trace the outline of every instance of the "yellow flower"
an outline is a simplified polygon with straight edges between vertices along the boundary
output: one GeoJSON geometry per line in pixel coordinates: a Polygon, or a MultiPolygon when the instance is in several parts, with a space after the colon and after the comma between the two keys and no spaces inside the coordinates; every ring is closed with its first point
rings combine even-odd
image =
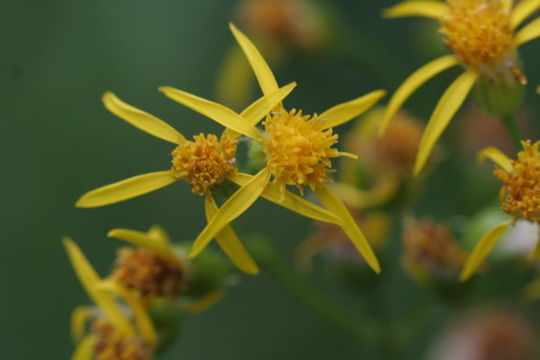
{"type": "Polygon", "coordinates": [[[70,239],[65,238],[64,243],[68,256],[79,279],[89,296],[93,300],[97,307],[80,307],[75,309],[72,316],[72,334],[77,346],[72,359],[77,360],[92,359],[101,360],[110,359],[111,351],[120,351],[125,358],[140,360],[149,360],[153,358],[152,354],[157,344],[157,335],[153,325],[143,305],[131,291],[116,283],[109,280],[102,280],[88,261],[77,245],[70,239]],[[128,317],[117,300],[119,296],[128,307],[132,316],[128,317]],[[85,334],[86,322],[92,319],[92,329],[89,334],[85,334]]]}
{"type": "MultiPolygon", "coordinates": [[[[490,253],[500,238],[515,221],[522,219],[540,224],[540,141],[533,144],[529,141],[522,141],[523,151],[519,152],[517,161],[509,159],[501,151],[493,147],[486,148],[479,153],[479,161],[488,158],[498,166],[493,175],[505,183],[500,192],[501,209],[513,217],[503,222],[488,231],[476,246],[466,263],[461,275],[461,280],[466,280],[472,276],[485,257],[490,253]]],[[[540,257],[540,246],[538,246],[531,255],[534,260],[540,257]]]]}
{"type": "MultiPolygon", "coordinates": [[[[496,83],[517,84],[524,84],[526,81],[520,70],[517,48],[527,42],[540,36],[540,18],[519,29],[519,26],[540,7],[540,3],[535,0],[524,0],[513,6],[512,0],[449,0],[445,2],[433,0],[408,0],[386,10],[383,15],[390,17],[422,16],[439,20],[441,24],[441,31],[446,37],[445,41],[447,46],[455,54],[444,56],[427,64],[412,74],[396,91],[390,101],[380,129],[382,135],[395,114],[406,100],[422,85],[433,77],[450,68],[460,64],[465,68],[465,72],[456,79],[441,97],[433,112],[422,137],[416,159],[414,171],[416,175],[423,169],[435,144],[476,83],[480,86],[494,87],[496,83]]],[[[500,105],[495,102],[494,106],[500,105]]]]}
{"type": "MultiPolygon", "coordinates": [[[[369,244],[342,201],[323,184],[328,180],[327,175],[331,170],[331,158],[346,155],[331,147],[337,142],[337,136],[333,134],[333,127],[344,123],[354,118],[371,107],[384,95],[384,91],[376,91],[360,98],[336,106],[319,115],[307,116],[296,110],[286,111],[282,106],[278,106],[266,118],[263,124],[266,130],[262,138],[253,138],[254,141],[263,141],[266,158],[266,166],[226,202],[195,241],[193,250],[195,254],[201,251],[221,228],[250,206],[265,191],[269,189],[279,192],[284,200],[285,185],[293,185],[301,189],[306,185],[311,187],[324,205],[337,217],[338,221],[331,221],[341,226],[374,271],[379,272],[380,266],[369,244]],[[228,204],[237,211],[225,209],[228,204]]],[[[278,88],[277,82],[270,68],[253,43],[231,23],[230,28],[252,67],[264,95],[274,93],[278,88]]],[[[235,174],[229,177],[235,182],[235,174]]]]}
{"type": "MultiPolygon", "coordinates": [[[[150,173],[137,176],[90,191],[79,199],[76,206],[85,208],[103,206],[119,202],[151,192],[173,183],[180,179],[184,179],[193,185],[193,192],[205,196],[206,217],[210,220],[217,211],[218,207],[212,195],[213,188],[224,180],[228,179],[242,185],[249,185],[241,192],[249,194],[255,182],[264,177],[264,173],[254,180],[248,175],[239,173],[235,166],[236,140],[238,136],[243,135],[262,140],[263,135],[254,125],[269,112],[292,91],[296,84],[292,83],[260,98],[239,114],[224,106],[174,88],[164,87],[160,89],[169,97],[227,127],[220,138],[212,134],[207,135],[201,134],[193,137],[193,141],[189,141],[179,132],[163,121],[150,114],[125,103],[110,92],[105,93],[103,100],[106,108],[114,114],[139,129],[159,138],[177,145],[172,154],[172,166],[171,170],[150,173]]],[[[230,216],[223,221],[219,231],[213,234],[235,265],[247,273],[255,274],[260,271],[254,261],[244,248],[233,229],[228,224],[250,206],[238,207],[226,201],[220,213],[233,211],[234,216],[230,216]]],[[[336,221],[335,217],[327,211],[291,193],[285,194],[286,200],[281,202],[281,197],[270,187],[261,194],[265,198],[314,219],[325,221],[336,221]]]]}

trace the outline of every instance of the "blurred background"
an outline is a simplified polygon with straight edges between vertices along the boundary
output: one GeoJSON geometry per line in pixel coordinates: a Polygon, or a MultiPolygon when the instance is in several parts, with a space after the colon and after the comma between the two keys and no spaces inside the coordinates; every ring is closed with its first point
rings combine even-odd
{"type": "MultiPolygon", "coordinates": [[[[166,228],[175,240],[189,240],[204,227],[202,200],[183,182],[130,201],[98,209],[76,209],[73,204],[85,191],[137,174],[165,169],[169,166],[171,146],[136,129],[108,113],[101,103],[101,94],[110,89],[125,101],[165,120],[187,136],[221,129],[217,124],[165,98],[156,88],[167,84],[211,99],[217,99],[216,83],[225,58],[235,44],[226,24],[233,19],[242,28],[241,0],[171,0],[143,1],[139,0],[47,1],[24,0],[6,3],[1,18],[3,55],[0,59],[0,146],[2,150],[0,253],[0,332],[2,359],[67,359],[73,350],[68,328],[71,309],[88,301],[69,264],[60,242],[61,236],[72,236],[103,275],[108,271],[119,242],[105,237],[110,228],[123,227],[144,230],[156,223],[166,228]]],[[[380,10],[395,1],[319,1],[330,21],[325,45],[309,49],[287,46],[267,55],[277,57],[275,72],[281,85],[295,80],[300,84],[287,101],[290,107],[300,107],[310,114],[377,89],[394,90],[410,72],[446,51],[437,39],[436,25],[426,20],[382,20],[380,10]]],[[[263,269],[261,276],[241,276],[239,284],[229,289],[226,298],[206,313],[186,318],[180,338],[162,359],[324,359],[351,356],[366,359],[384,358],[369,352],[361,341],[336,328],[301,305],[263,269]]],[[[418,304],[435,304],[422,325],[410,330],[408,344],[396,359],[417,359],[427,357],[436,338],[458,317],[503,304],[520,313],[519,305],[514,305],[517,289],[531,277],[530,271],[500,266],[468,285],[480,288],[466,306],[439,306],[432,291],[415,283],[404,271],[401,264],[400,221],[402,212],[392,213],[390,239],[382,257],[384,288],[369,283],[349,292],[318,268],[308,277],[318,288],[362,313],[376,311],[363,303],[376,292],[383,310],[375,317],[383,324],[395,313],[407,313],[418,304]]],[[[474,151],[482,146],[488,126],[466,126],[481,115],[471,113],[467,104],[443,137],[441,158],[410,209],[417,215],[428,215],[454,225],[496,202],[498,186],[489,166],[473,166],[474,151]]],[[[240,233],[266,233],[291,267],[296,247],[315,230],[310,221],[262,200],[235,224],[240,233]]],[[[539,101],[533,90],[540,81],[540,69],[536,65],[540,55],[540,44],[532,42],[521,51],[530,85],[523,112],[530,134],[536,134],[539,101]]],[[[456,70],[435,78],[407,103],[407,109],[421,120],[427,117],[456,70]]],[[[532,334],[539,312],[527,307],[525,333],[532,334]]],[[[253,88],[249,101],[261,95],[253,88]]],[[[499,144],[508,143],[502,134],[499,144]]]]}

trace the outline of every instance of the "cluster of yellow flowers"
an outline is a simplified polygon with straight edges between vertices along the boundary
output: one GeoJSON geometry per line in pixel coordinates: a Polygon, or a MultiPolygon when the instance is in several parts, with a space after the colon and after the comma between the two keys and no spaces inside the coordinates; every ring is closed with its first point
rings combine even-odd
{"type": "MultiPolygon", "coordinates": [[[[171,87],[159,88],[165,96],[222,125],[222,134],[198,134],[189,139],[165,122],[146,112],[127,104],[110,92],[104,94],[103,103],[110,112],[144,132],[174,144],[169,170],[144,174],[101,187],[84,194],[77,202],[77,207],[86,208],[108,205],[143,195],[183,179],[192,185],[192,192],[204,197],[206,225],[193,242],[188,254],[173,246],[162,228],[155,227],[146,233],[123,229],[112,230],[108,236],[128,241],[138,247],[121,250],[111,275],[104,280],[99,277],[77,246],[69,239],[65,240],[66,249],[81,283],[98,307],[76,309],[72,328],[78,344],[74,359],[152,359],[159,340],[147,310],[154,299],[181,296],[190,276],[190,264],[214,238],[235,265],[245,273],[258,274],[258,266],[230,224],[245,212],[261,197],[322,224],[321,231],[339,235],[333,237],[350,240],[372,270],[377,273],[382,270],[370,244],[357,224],[363,222],[361,212],[363,208],[388,200],[411,172],[418,176],[425,166],[439,138],[471,91],[478,91],[481,106],[498,116],[509,115],[521,100],[521,89],[526,83],[518,53],[518,47],[540,35],[540,18],[520,28],[521,24],[540,7],[540,1],[524,0],[515,5],[511,0],[407,0],[383,12],[386,17],[422,16],[438,20],[445,44],[453,53],[431,62],[412,74],[394,93],[385,109],[372,110],[362,125],[352,131],[347,140],[347,152],[340,150],[339,138],[333,129],[356,118],[371,108],[386,94],[379,90],[335,106],[318,114],[307,115],[299,108],[286,108],[283,102],[296,86],[295,82],[280,87],[270,67],[252,41],[231,23],[230,29],[255,75],[263,96],[238,113],[223,105],[171,87]],[[405,102],[427,80],[456,65],[461,65],[465,70],[443,94],[423,132],[415,120],[399,110],[405,102]],[[250,143],[263,161],[253,173],[242,172],[237,159],[239,137],[250,143]],[[357,158],[376,169],[371,191],[364,193],[356,188],[357,158]],[[236,190],[222,203],[216,201],[216,193],[224,183],[235,184],[236,190]],[[330,186],[334,159],[344,157],[337,184],[330,186]],[[314,203],[303,195],[306,185],[318,200],[314,203]],[[84,337],[85,322],[92,318],[91,331],[84,337]]],[[[496,148],[487,148],[480,153],[481,158],[489,158],[499,165],[494,175],[505,183],[501,192],[502,209],[513,217],[487,232],[468,259],[447,231],[433,222],[425,221],[410,226],[404,236],[405,250],[414,263],[407,263],[408,269],[419,277],[428,269],[437,269],[443,276],[461,272],[461,279],[466,280],[474,273],[508,227],[519,218],[538,223],[540,218],[540,142],[525,141],[517,160],[510,160],[496,148]]],[[[278,37],[288,35],[293,28],[286,21],[287,29],[275,19],[270,23],[256,22],[265,29],[269,28],[278,37]]],[[[191,309],[200,309],[216,300],[220,295],[218,290],[206,294],[191,305],[191,309]]],[[[322,246],[318,239],[304,246],[303,262],[322,246]]],[[[266,6],[281,12],[280,4],[265,1],[266,6]]],[[[373,224],[386,230],[388,223],[377,220],[373,224]]],[[[290,8],[283,12],[289,16],[290,8]]]]}

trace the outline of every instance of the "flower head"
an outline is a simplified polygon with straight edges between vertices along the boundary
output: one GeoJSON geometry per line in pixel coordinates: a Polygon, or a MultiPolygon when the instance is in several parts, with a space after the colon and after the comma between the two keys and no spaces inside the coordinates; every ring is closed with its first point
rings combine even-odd
{"type": "Polygon", "coordinates": [[[172,169],[174,177],[180,179],[186,179],[193,187],[192,191],[197,194],[204,195],[214,186],[224,181],[228,175],[237,171],[235,164],[235,160],[237,145],[237,140],[226,134],[224,134],[219,141],[217,136],[212,134],[205,135],[200,134],[193,137],[193,141],[187,141],[179,145],[172,153],[172,169]]]}
{"type": "Polygon", "coordinates": [[[504,183],[500,194],[501,198],[502,208],[505,212],[514,217],[528,220],[533,222],[540,223],[540,153],[539,151],[540,141],[533,144],[529,140],[521,142],[524,150],[519,151],[517,160],[510,160],[511,171],[506,171],[502,169],[495,170],[494,175],[504,183]]]}
{"type": "Polygon", "coordinates": [[[110,323],[101,319],[97,319],[92,323],[91,330],[92,334],[96,339],[93,349],[93,359],[98,360],[152,360],[153,349],[146,343],[140,339],[127,337],[123,334],[118,332],[116,328],[110,323]]]}
{"type": "Polygon", "coordinates": [[[441,32],[446,36],[445,43],[466,67],[474,69],[483,74],[489,75],[494,72],[506,71],[510,67],[514,66],[516,51],[513,39],[513,32],[510,13],[504,6],[501,1],[495,0],[448,0],[449,12],[441,20],[441,32]]]}
{"type": "Polygon", "coordinates": [[[427,64],[408,77],[396,91],[390,101],[379,130],[380,134],[384,133],[389,123],[406,100],[421,86],[432,78],[446,70],[457,65],[462,65],[465,70],[448,88],[439,100],[423,133],[416,158],[414,171],[417,176],[423,169],[436,143],[474,87],[476,103],[485,110],[500,117],[510,114],[519,106],[523,97],[523,87],[526,83],[517,54],[518,47],[540,36],[540,19],[536,19],[520,29],[521,24],[540,7],[534,0],[524,0],[514,6],[511,0],[469,0],[425,1],[408,0],[384,11],[384,16],[391,17],[420,16],[436,19],[441,23],[441,31],[445,36],[444,41],[453,54],[444,56],[427,64]]]}
{"type": "Polygon", "coordinates": [[[289,112],[279,111],[269,116],[263,123],[267,136],[265,140],[264,152],[266,155],[267,165],[281,189],[284,190],[286,185],[294,185],[301,191],[306,184],[313,190],[322,183],[330,181],[328,174],[334,171],[331,167],[331,159],[341,155],[340,151],[331,147],[338,142],[338,135],[333,133],[333,129],[325,128],[325,122],[316,115],[303,115],[301,111],[293,110],[289,112]]]}
{"type": "Polygon", "coordinates": [[[404,258],[404,262],[406,267],[416,279],[422,282],[430,278],[434,278],[445,281],[455,281],[465,258],[465,254],[455,241],[453,237],[446,227],[430,219],[423,219],[419,221],[410,221],[406,226],[402,239],[405,253],[404,258]]]}

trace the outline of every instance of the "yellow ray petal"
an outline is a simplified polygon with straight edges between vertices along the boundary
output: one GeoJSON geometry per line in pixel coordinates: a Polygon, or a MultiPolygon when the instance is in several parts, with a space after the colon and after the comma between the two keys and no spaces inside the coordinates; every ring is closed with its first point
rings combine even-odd
{"type": "MultiPolygon", "coordinates": [[[[246,120],[250,125],[256,126],[264,117],[266,115],[276,108],[287,95],[295,88],[297,84],[293,82],[268,95],[265,95],[253,103],[239,115],[246,120]]],[[[237,132],[227,129],[225,131],[230,137],[236,138],[241,135],[237,132]]]]}
{"type": "Polygon", "coordinates": [[[327,122],[325,127],[329,128],[337,126],[347,122],[355,118],[376,104],[380,99],[386,95],[386,91],[382,90],[377,90],[356,99],[335,106],[322,113],[319,117],[327,122]]]}
{"type": "Polygon", "coordinates": [[[157,343],[157,334],[152,322],[145,308],[139,298],[134,293],[115,281],[109,279],[101,282],[99,285],[103,291],[107,291],[115,295],[120,297],[125,301],[132,313],[139,330],[139,333],[148,344],[153,345],[157,343]]]}
{"type": "Polygon", "coordinates": [[[381,269],[378,261],[369,243],[350,214],[348,210],[339,197],[334,194],[330,189],[323,185],[316,190],[316,194],[323,204],[341,220],[341,227],[350,239],[360,253],[364,258],[366,262],[376,273],[380,273],[381,269]]]}
{"type": "Polygon", "coordinates": [[[523,0],[517,4],[511,13],[511,24],[512,28],[517,28],[521,23],[535,12],[540,8],[540,0],[523,0]]]}
{"type": "MultiPolygon", "coordinates": [[[[316,205],[289,191],[282,192],[279,186],[269,182],[261,195],[264,198],[274,203],[306,217],[319,221],[333,223],[339,223],[339,219],[333,214],[319,206],[316,205]]],[[[229,176],[228,179],[238,185],[243,186],[249,182],[253,177],[252,175],[241,173],[237,173],[229,176]]]]}
{"type": "MultiPolygon", "coordinates": [[[[219,245],[235,265],[244,272],[251,274],[259,274],[259,269],[252,257],[248,253],[242,244],[236,233],[230,225],[226,225],[223,230],[216,235],[216,239],[219,245]]],[[[213,198],[209,193],[205,198],[205,215],[209,223],[218,211],[218,207],[213,198]]]]}
{"type": "Polygon", "coordinates": [[[348,205],[356,209],[363,209],[370,208],[382,205],[386,203],[395,196],[400,184],[398,179],[394,176],[390,174],[386,174],[377,178],[374,185],[369,190],[361,190],[346,183],[336,183],[331,185],[330,188],[348,205]]]}
{"type": "Polygon", "coordinates": [[[222,105],[194,95],[181,90],[165,86],[159,88],[159,91],[163,92],[166,96],[179,103],[213,120],[227,128],[229,128],[241,134],[257,139],[262,139],[262,136],[259,130],[254,126],[245,121],[245,119],[229,108],[222,105]]]}
{"type": "Polygon", "coordinates": [[[394,18],[414,16],[418,16],[439,19],[449,11],[449,7],[446,3],[439,1],[428,1],[430,0],[420,1],[410,0],[408,1],[404,1],[390,8],[383,10],[383,16],[387,18],[394,18]]]}
{"type": "Polygon", "coordinates": [[[111,184],[99,188],[91,191],[83,195],[76,203],[76,207],[85,208],[89,208],[102,206],[112,204],[133,198],[160,189],[178,180],[173,176],[171,171],[160,171],[136,176],[111,184]]]}
{"type": "Polygon", "coordinates": [[[86,306],[80,306],[75,308],[72,312],[71,317],[71,330],[72,338],[75,343],[79,342],[85,334],[86,326],[87,322],[91,317],[93,313],[93,308],[86,306]]]}
{"type": "Polygon", "coordinates": [[[70,360],[92,360],[94,353],[94,347],[97,341],[96,337],[92,335],[88,335],[78,344],[70,360]]]}
{"type": "Polygon", "coordinates": [[[124,315],[118,305],[111,296],[104,292],[100,291],[99,286],[101,280],[92,266],[77,245],[70,238],[64,238],[63,242],[72,265],[81,283],[90,297],[101,309],[109,321],[120,331],[129,336],[133,336],[134,331],[128,320],[124,315]]]}
{"type": "Polygon", "coordinates": [[[474,273],[486,257],[492,250],[498,241],[505,232],[512,222],[512,219],[504,222],[494,227],[485,234],[478,243],[468,258],[460,275],[460,281],[467,281],[474,273]]]}
{"type": "Polygon", "coordinates": [[[252,125],[256,125],[264,116],[272,111],[284,99],[288,96],[293,89],[297,86],[297,82],[293,82],[269,94],[262,97],[253,103],[241,113],[242,117],[247,120],[248,123],[252,125]]]}
{"type": "Polygon", "coordinates": [[[243,51],[251,66],[256,76],[263,93],[266,95],[273,93],[278,89],[278,84],[269,66],[253,43],[251,41],[246,35],[236,28],[234,24],[230,23],[229,24],[230,29],[243,51]]]}
{"type": "Polygon", "coordinates": [[[179,307],[183,310],[187,312],[195,314],[195,313],[199,313],[209,308],[215,304],[223,298],[224,294],[222,290],[217,290],[192,303],[188,305],[180,305],[179,307]]]}
{"type": "Polygon", "coordinates": [[[526,25],[516,33],[514,40],[515,46],[519,46],[527,42],[535,39],[540,37],[540,18],[538,18],[526,25]]]}
{"type": "Polygon", "coordinates": [[[172,249],[168,244],[158,241],[146,233],[128,229],[117,228],[110,231],[107,235],[108,237],[113,238],[119,239],[130,243],[138,247],[145,248],[151,250],[160,255],[173,261],[178,262],[178,259],[175,255],[172,249]]]}
{"type": "Polygon", "coordinates": [[[218,233],[227,225],[248,209],[259,197],[268,183],[270,176],[270,171],[265,167],[247,183],[235,192],[223,205],[199,235],[193,244],[192,250],[189,256],[194,257],[199,254],[218,233]]]}
{"type": "Polygon", "coordinates": [[[106,108],[112,113],[141,130],[149,134],[164,140],[177,144],[181,143],[186,141],[185,137],[172,127],[165,122],[150,114],[132,106],[122,101],[111,92],[107,92],[103,95],[102,100],[106,108]]]}
{"type": "Polygon", "coordinates": [[[151,238],[155,241],[162,244],[167,247],[171,246],[171,243],[170,238],[168,234],[165,229],[158,225],[153,225],[149,230],[147,234],[151,238]]]}
{"type": "Polygon", "coordinates": [[[437,59],[425,65],[416,71],[405,80],[395,92],[392,96],[390,100],[379,128],[379,136],[383,135],[393,117],[399,110],[405,101],[422,85],[430,79],[447,69],[459,64],[459,60],[453,55],[448,55],[437,59]]]}
{"type": "Polygon", "coordinates": [[[511,163],[509,159],[506,155],[496,148],[490,146],[483,149],[477,154],[477,158],[478,162],[483,162],[486,158],[492,161],[508,173],[512,171],[512,167],[511,163]]]}
{"type": "Polygon", "coordinates": [[[427,161],[435,144],[448,125],[451,119],[462,105],[473,86],[478,76],[476,72],[469,70],[456,79],[445,92],[437,104],[423,133],[416,159],[414,170],[415,177],[420,173],[427,161]]]}

